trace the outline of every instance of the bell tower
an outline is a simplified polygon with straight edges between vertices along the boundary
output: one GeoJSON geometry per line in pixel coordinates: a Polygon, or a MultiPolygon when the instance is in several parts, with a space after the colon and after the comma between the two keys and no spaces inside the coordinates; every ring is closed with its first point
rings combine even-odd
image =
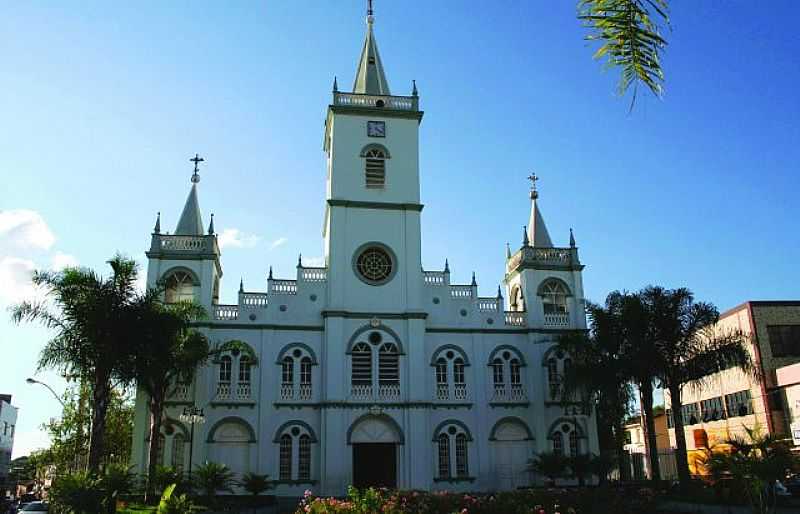
{"type": "Polygon", "coordinates": [[[420,226],[419,139],[419,128],[423,115],[415,82],[410,96],[396,96],[391,94],[374,32],[375,19],[370,5],[366,20],[366,33],[351,92],[341,91],[335,78],[333,84],[332,101],[327,110],[323,148],[327,159],[326,202],[323,230],[326,264],[329,269],[328,306],[343,309],[346,298],[348,308],[375,311],[396,311],[418,305],[421,285],[420,226]]]}

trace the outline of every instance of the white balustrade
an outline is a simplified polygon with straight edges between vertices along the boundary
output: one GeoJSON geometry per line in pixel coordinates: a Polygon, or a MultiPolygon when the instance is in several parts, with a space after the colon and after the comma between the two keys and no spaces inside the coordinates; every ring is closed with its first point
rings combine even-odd
{"type": "Polygon", "coordinates": [[[251,400],[251,395],[252,389],[250,383],[245,382],[243,383],[237,383],[236,390],[234,398],[236,400],[251,400]]]}
{"type": "Polygon", "coordinates": [[[273,279],[268,281],[269,294],[278,295],[297,295],[297,284],[296,280],[273,279]]]}
{"type": "Polygon", "coordinates": [[[231,400],[231,384],[227,382],[219,382],[217,385],[217,389],[215,397],[216,400],[231,400]]]}
{"type": "Polygon", "coordinates": [[[327,279],[327,268],[301,268],[300,276],[302,281],[309,282],[325,282],[327,279]]]}
{"type": "Polygon", "coordinates": [[[473,295],[473,287],[470,285],[450,285],[450,291],[452,298],[471,298],[473,295]]]}
{"type": "Polygon", "coordinates": [[[292,383],[282,383],[280,389],[280,396],[282,400],[292,400],[294,397],[294,389],[292,383]]]}
{"type": "Polygon", "coordinates": [[[379,384],[379,399],[384,400],[395,400],[400,398],[400,387],[398,383],[391,383],[387,384],[379,384]]]}
{"type": "Polygon", "coordinates": [[[267,307],[269,302],[269,298],[267,293],[242,293],[241,296],[240,302],[242,306],[253,307],[267,307]]]}
{"type": "Polygon", "coordinates": [[[425,284],[430,285],[446,285],[446,273],[441,271],[423,271],[423,280],[425,284]]]}
{"type": "Polygon", "coordinates": [[[479,297],[478,300],[478,307],[479,311],[484,312],[497,312],[501,310],[501,300],[496,297],[479,297]]]}
{"type": "Polygon", "coordinates": [[[527,401],[527,395],[525,390],[522,384],[512,384],[511,387],[509,401],[527,401]]]}
{"type": "Polygon", "coordinates": [[[448,384],[444,383],[437,384],[436,395],[437,400],[449,400],[449,389],[448,384]]]}
{"type": "Polygon", "coordinates": [[[166,251],[202,251],[206,249],[206,236],[194,236],[172,235],[159,235],[158,238],[160,249],[166,251]]]}
{"type": "Polygon", "coordinates": [[[505,401],[507,398],[506,389],[504,384],[494,384],[494,387],[492,401],[505,401]]]}
{"type": "Polygon", "coordinates": [[[525,318],[525,312],[511,311],[505,311],[505,324],[512,326],[519,326],[521,327],[526,325],[525,318]]]}
{"type": "Polygon", "coordinates": [[[353,384],[351,387],[351,395],[352,399],[357,400],[368,400],[372,399],[373,395],[373,390],[372,385],[366,384],[353,384]]]}
{"type": "Polygon", "coordinates": [[[299,391],[299,400],[312,400],[312,384],[308,383],[306,384],[300,384],[299,391]]]}
{"type": "Polygon", "coordinates": [[[565,264],[570,264],[572,257],[572,250],[569,248],[534,248],[534,259],[537,261],[547,261],[565,264]]]}
{"type": "Polygon", "coordinates": [[[334,105],[373,108],[383,108],[395,110],[416,111],[418,102],[416,97],[387,96],[388,95],[372,95],[338,92],[334,92],[334,105]]]}
{"type": "Polygon", "coordinates": [[[455,383],[454,386],[454,400],[467,400],[467,389],[465,383],[455,383]]]}
{"type": "Polygon", "coordinates": [[[568,327],[570,323],[569,313],[544,313],[544,325],[550,327],[568,327]]]}
{"type": "Polygon", "coordinates": [[[183,401],[188,400],[189,396],[190,386],[189,384],[184,384],[180,383],[175,386],[174,391],[172,395],[172,399],[179,401],[183,401]]]}
{"type": "Polygon", "coordinates": [[[238,305],[215,305],[213,310],[214,320],[237,320],[239,316],[239,309],[238,305]]]}

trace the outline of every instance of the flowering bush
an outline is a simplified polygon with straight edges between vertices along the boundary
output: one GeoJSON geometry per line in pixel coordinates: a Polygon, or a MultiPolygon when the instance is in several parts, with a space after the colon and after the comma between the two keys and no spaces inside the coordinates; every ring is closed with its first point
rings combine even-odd
{"type": "Polygon", "coordinates": [[[639,514],[653,511],[653,495],[644,490],[632,494],[628,491],[599,488],[568,490],[550,489],[533,489],[491,494],[470,494],[447,492],[398,491],[383,489],[369,489],[361,491],[351,487],[345,499],[315,497],[308,490],[295,514],[607,514],[639,514]]]}

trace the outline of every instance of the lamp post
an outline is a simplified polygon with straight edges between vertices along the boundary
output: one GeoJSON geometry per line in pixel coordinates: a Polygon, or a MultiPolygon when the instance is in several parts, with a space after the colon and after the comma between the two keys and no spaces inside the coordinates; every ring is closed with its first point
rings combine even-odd
{"type": "Polygon", "coordinates": [[[203,409],[193,405],[190,407],[184,407],[183,412],[180,416],[181,421],[190,425],[190,436],[189,469],[188,473],[189,479],[191,479],[193,455],[193,449],[194,429],[196,424],[202,424],[206,422],[203,409]]]}
{"type": "Polygon", "coordinates": [[[47,384],[43,382],[36,380],[32,378],[27,378],[25,383],[32,384],[38,384],[43,386],[47,388],[52,394],[55,399],[61,404],[63,408],[67,408],[64,402],[52,388],[47,384]]]}

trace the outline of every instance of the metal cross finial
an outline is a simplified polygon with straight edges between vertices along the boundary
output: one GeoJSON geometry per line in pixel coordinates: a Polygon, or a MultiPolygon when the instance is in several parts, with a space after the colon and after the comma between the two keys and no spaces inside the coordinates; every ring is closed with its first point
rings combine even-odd
{"type": "Polygon", "coordinates": [[[198,166],[200,162],[204,162],[206,160],[198,156],[200,155],[196,153],[195,157],[189,160],[194,163],[194,169],[191,181],[196,184],[200,179],[198,174],[199,168],[198,166]]]}
{"type": "Polygon", "coordinates": [[[368,16],[372,16],[373,14],[373,9],[372,0],[368,0],[368,13],[367,11],[368,16]]]}
{"type": "Polygon", "coordinates": [[[537,198],[538,196],[538,192],[536,186],[536,182],[541,179],[534,173],[533,173],[526,178],[531,181],[531,198],[537,198]]]}

